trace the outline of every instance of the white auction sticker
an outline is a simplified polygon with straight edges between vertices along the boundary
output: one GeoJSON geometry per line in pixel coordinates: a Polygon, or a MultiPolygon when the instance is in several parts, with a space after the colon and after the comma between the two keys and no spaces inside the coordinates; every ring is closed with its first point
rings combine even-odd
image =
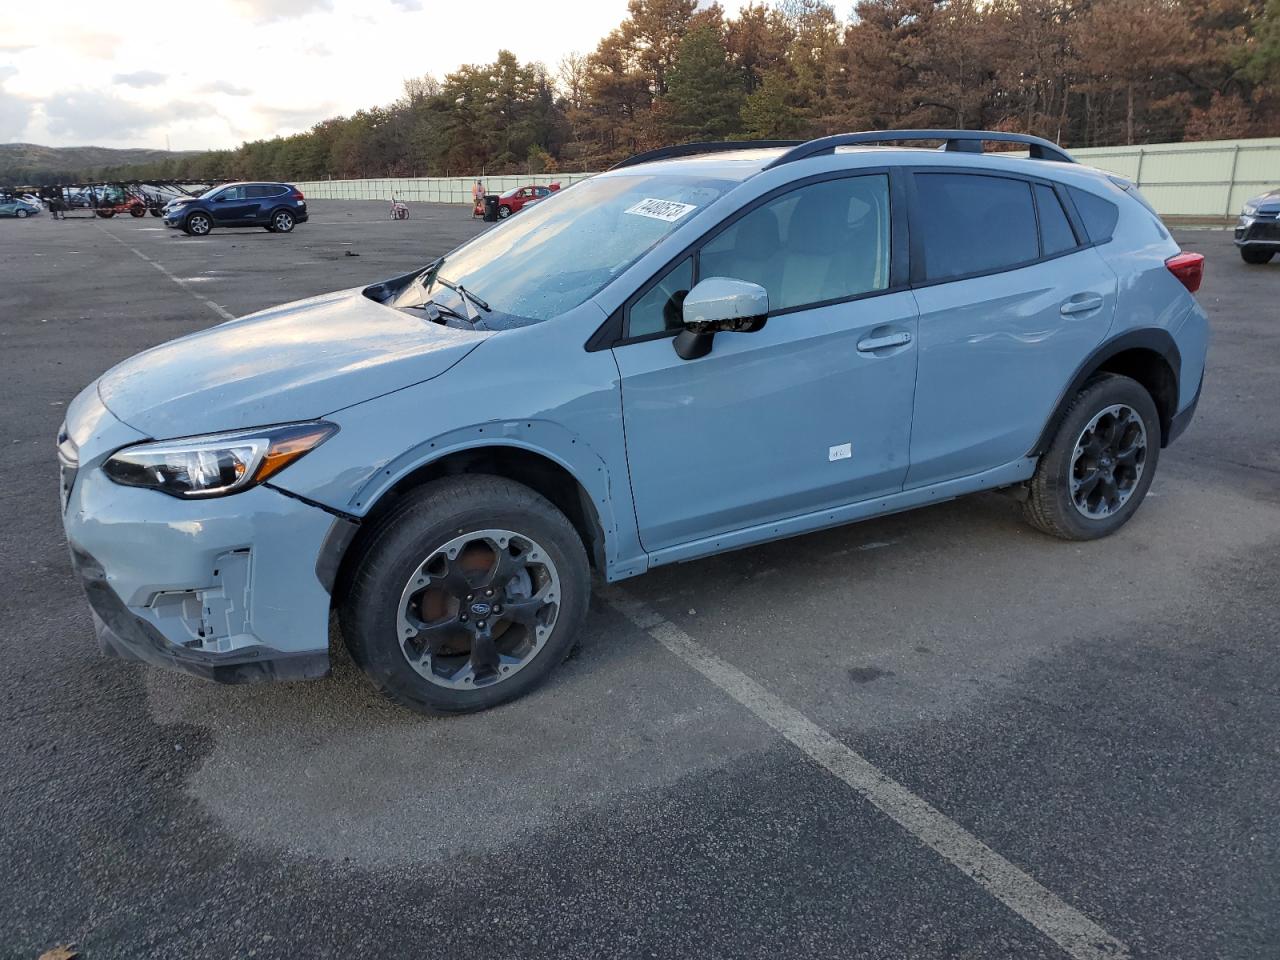
{"type": "Polygon", "coordinates": [[[683,203],[675,201],[647,198],[626,209],[625,213],[638,215],[670,222],[674,222],[696,209],[695,205],[683,203]]]}

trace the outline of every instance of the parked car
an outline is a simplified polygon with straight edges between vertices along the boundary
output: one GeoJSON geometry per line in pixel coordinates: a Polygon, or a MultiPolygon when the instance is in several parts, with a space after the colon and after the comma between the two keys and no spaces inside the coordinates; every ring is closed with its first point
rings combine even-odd
{"type": "Polygon", "coordinates": [[[591,568],[610,583],[666,565],[983,491],[1010,489],[1035,528],[1069,541],[1101,538],[1130,521],[1150,486],[1162,449],[1186,429],[1197,407],[1208,338],[1207,317],[1195,300],[1204,258],[1182,251],[1129,182],[1076,164],[1052,143],[1012,133],[900,131],[841,135],[786,147],[687,146],[634,158],[409,274],[263,311],[153,348],[109,370],[73,400],[59,439],[65,529],[104,650],[227,682],[325,675],[331,609],[355,660],[384,695],[418,711],[464,712],[488,707],[533,689],[568,655],[587,610],[591,568]],[[1030,158],[970,152],[982,139],[1027,144],[1030,158]],[[950,149],[865,149],[874,142],[945,138],[950,149]]]}
{"type": "Polygon", "coordinates": [[[21,219],[41,213],[40,207],[18,199],[0,200],[0,217],[14,217],[21,219]]]}
{"type": "Polygon", "coordinates": [[[531,202],[543,198],[560,189],[560,183],[555,183],[548,185],[531,185],[511,189],[499,195],[499,205],[498,216],[504,219],[519,211],[531,202]]]}
{"type": "Polygon", "coordinates": [[[1280,248],[1280,187],[1265,194],[1253,198],[1245,203],[1234,231],[1234,239],[1244,261],[1249,264],[1260,265],[1268,263],[1280,248]]]}
{"type": "Polygon", "coordinates": [[[284,183],[245,183],[220,184],[197,197],[174,198],[164,209],[165,226],[181,229],[190,236],[206,236],[216,227],[261,227],[273,233],[289,233],[297,223],[307,222],[308,214],[304,194],[294,186],[284,183]]]}
{"type": "Polygon", "coordinates": [[[31,206],[35,207],[39,210],[43,211],[46,208],[44,202],[38,197],[29,193],[23,193],[19,199],[31,206]]]}

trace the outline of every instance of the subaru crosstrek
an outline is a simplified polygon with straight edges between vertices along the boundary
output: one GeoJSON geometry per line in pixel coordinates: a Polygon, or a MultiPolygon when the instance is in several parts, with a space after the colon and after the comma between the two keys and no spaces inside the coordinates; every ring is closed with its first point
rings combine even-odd
{"type": "Polygon", "coordinates": [[[181,229],[190,236],[207,236],[216,227],[261,227],[272,233],[289,233],[297,223],[307,222],[308,213],[304,194],[293,185],[282,183],[231,183],[214,187],[197,197],[173,199],[164,207],[163,222],[168,227],[181,229]]]}
{"type": "Polygon", "coordinates": [[[705,144],[643,155],[548,198],[413,273],[267,310],[155,347],[109,370],[72,402],[59,440],[65,529],[104,650],[226,682],[325,675],[331,609],[355,660],[382,693],[415,710],[457,712],[484,708],[531,690],[567,655],[586,614],[592,567],[609,583],[665,565],[997,488],[1012,488],[1033,526],[1068,541],[1104,537],[1131,519],[1151,484],[1162,448],[1187,427],[1200,393],[1209,325],[1195,298],[1203,258],[1183,251],[1128,182],[1076,164],[1050,142],[997,132],[900,131],[767,146],[705,144]],[[980,153],[982,139],[1025,143],[1029,157],[980,153]],[[942,150],[868,143],[944,139],[942,150]]]}

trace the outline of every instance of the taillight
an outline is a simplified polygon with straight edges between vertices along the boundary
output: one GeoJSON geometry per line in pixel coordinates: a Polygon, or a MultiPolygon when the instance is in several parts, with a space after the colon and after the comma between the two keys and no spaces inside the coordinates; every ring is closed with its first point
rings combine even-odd
{"type": "Polygon", "coordinates": [[[291,196],[291,198],[295,200],[300,201],[304,199],[303,193],[299,190],[295,188],[291,196]]]}
{"type": "Polygon", "coordinates": [[[1196,253],[1184,252],[1166,259],[1166,266],[1173,275],[1192,293],[1196,293],[1201,285],[1204,271],[1204,256],[1196,253]]]}

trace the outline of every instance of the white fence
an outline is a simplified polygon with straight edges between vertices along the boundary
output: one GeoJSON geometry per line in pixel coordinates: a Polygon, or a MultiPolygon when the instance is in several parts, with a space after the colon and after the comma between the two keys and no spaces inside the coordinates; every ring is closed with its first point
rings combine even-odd
{"type": "MultiPolygon", "coordinates": [[[[1280,185],[1280,137],[1249,140],[1075,149],[1070,151],[1078,161],[1135,180],[1144,194],[1162,216],[1221,217],[1237,214],[1244,200],[1280,185]]],[[[297,184],[308,196],[323,199],[364,199],[388,201],[393,195],[400,200],[470,204],[475,177],[445,178],[394,178],[310,181],[297,184]]],[[[486,192],[499,193],[521,185],[559,183],[566,186],[594,175],[590,173],[564,173],[560,174],[481,176],[486,192]]]]}

